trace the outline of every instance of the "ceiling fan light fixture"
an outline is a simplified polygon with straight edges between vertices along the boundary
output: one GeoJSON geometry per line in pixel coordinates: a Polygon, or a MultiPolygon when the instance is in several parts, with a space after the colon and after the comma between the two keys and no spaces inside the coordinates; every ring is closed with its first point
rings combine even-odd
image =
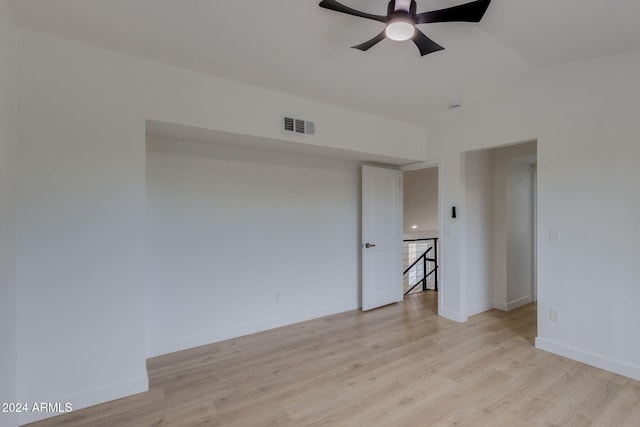
{"type": "Polygon", "coordinates": [[[411,39],[415,33],[415,25],[413,21],[409,19],[403,19],[401,18],[390,21],[386,27],[385,33],[388,38],[395,41],[403,41],[411,39]]]}
{"type": "Polygon", "coordinates": [[[367,51],[385,39],[399,41],[412,40],[422,56],[443,50],[444,48],[431,39],[415,26],[422,24],[453,22],[479,22],[482,18],[492,0],[474,0],[447,8],[418,13],[416,0],[389,0],[386,15],[379,15],[363,12],[344,5],[337,0],[320,0],[319,7],[350,15],[383,23],[386,28],[370,40],[351,47],[363,51],[367,51]]]}

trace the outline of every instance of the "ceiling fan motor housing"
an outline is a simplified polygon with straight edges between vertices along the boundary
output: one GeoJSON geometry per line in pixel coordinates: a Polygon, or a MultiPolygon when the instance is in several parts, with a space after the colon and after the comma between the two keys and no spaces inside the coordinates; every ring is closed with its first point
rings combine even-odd
{"type": "Polygon", "coordinates": [[[411,0],[409,10],[400,9],[396,10],[396,0],[391,0],[388,5],[387,19],[387,23],[389,23],[399,19],[405,20],[410,19],[415,25],[417,22],[416,16],[417,10],[417,5],[415,0],[411,0]]]}

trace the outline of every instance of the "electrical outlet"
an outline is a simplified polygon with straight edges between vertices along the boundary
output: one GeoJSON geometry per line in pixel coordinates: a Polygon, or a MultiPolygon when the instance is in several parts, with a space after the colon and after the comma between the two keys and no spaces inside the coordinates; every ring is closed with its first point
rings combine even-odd
{"type": "Polygon", "coordinates": [[[280,303],[282,299],[282,293],[279,291],[278,291],[274,293],[274,302],[276,303],[280,303]]]}
{"type": "Polygon", "coordinates": [[[561,318],[561,311],[559,308],[555,307],[551,307],[550,310],[550,320],[557,322],[560,322],[561,318]]]}

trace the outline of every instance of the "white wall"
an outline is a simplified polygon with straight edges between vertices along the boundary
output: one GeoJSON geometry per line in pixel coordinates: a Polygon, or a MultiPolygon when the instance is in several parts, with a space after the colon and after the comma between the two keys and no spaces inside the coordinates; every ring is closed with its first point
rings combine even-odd
{"type": "MultiPolygon", "coordinates": [[[[640,340],[636,339],[640,313],[636,306],[640,298],[640,263],[640,226],[637,220],[640,203],[636,186],[640,181],[638,127],[636,101],[640,96],[640,52],[603,58],[539,68],[514,80],[485,85],[468,94],[464,109],[448,113],[430,124],[429,157],[440,162],[441,197],[447,205],[464,203],[460,156],[465,151],[536,139],[538,143],[538,332],[536,346],[640,380],[640,340]],[[552,322],[549,317],[550,306],[562,311],[560,322],[552,322]],[[549,229],[560,230],[560,243],[549,242],[549,229]]],[[[465,270],[466,260],[453,257],[443,264],[443,285],[463,290],[458,281],[465,270]]],[[[466,295],[453,289],[442,312],[452,318],[465,318],[461,308],[466,295]]],[[[459,230],[466,225],[461,221],[451,234],[444,233],[443,246],[458,256],[465,239],[459,230]]],[[[443,219],[444,226],[452,225],[451,219],[443,219]]]]}
{"type": "MultiPolygon", "coordinates": [[[[114,72],[107,64],[95,62],[78,74],[64,66],[54,66],[59,61],[69,61],[74,56],[54,45],[43,46],[44,52],[34,52],[27,37],[21,37],[21,63],[18,194],[18,243],[17,264],[18,286],[18,400],[30,402],[70,402],[76,409],[106,400],[144,391],[147,387],[145,334],[144,197],[144,121],[137,123],[135,110],[127,103],[117,104],[118,86],[102,86],[98,77],[102,70],[114,72]],[[136,134],[142,141],[141,145],[133,143],[136,134]]],[[[22,423],[51,415],[28,413],[21,417],[22,423]]]]}
{"type": "Polygon", "coordinates": [[[532,188],[533,190],[531,164],[536,162],[536,142],[528,142],[490,150],[494,157],[494,169],[493,173],[494,187],[493,213],[494,211],[493,232],[494,251],[493,260],[494,307],[502,310],[509,311],[532,301],[531,286],[532,208],[532,188]]]}
{"type": "Polygon", "coordinates": [[[493,308],[493,228],[493,161],[493,153],[487,150],[465,153],[466,215],[466,284],[467,288],[466,297],[466,316],[471,316],[493,308]]]}
{"type": "MultiPolygon", "coordinates": [[[[22,29],[18,30],[20,80],[18,242],[18,345],[19,399],[30,401],[71,401],[76,409],[147,389],[145,362],[146,352],[145,119],[232,133],[308,144],[420,161],[425,159],[425,129],[149,61],[22,29]],[[319,133],[314,139],[283,135],[279,128],[282,112],[297,113],[316,122],[319,133]]],[[[37,418],[31,414],[22,419],[22,423],[37,418]]],[[[338,274],[331,277],[341,282],[338,274]]]]}
{"type": "MultiPolygon", "coordinates": [[[[0,0],[0,293],[0,402],[16,402],[16,275],[15,258],[16,254],[15,181],[17,153],[17,136],[15,118],[16,105],[15,100],[16,73],[15,64],[15,26],[11,12],[5,0],[0,0]]],[[[13,414],[0,413],[0,427],[17,425],[17,420],[13,414]]]]}
{"type": "Polygon", "coordinates": [[[147,192],[149,299],[148,336],[149,356],[158,355],[325,315],[357,308],[359,300],[359,213],[360,167],[355,163],[193,142],[153,139],[147,142],[147,192]]]}
{"type": "Polygon", "coordinates": [[[439,213],[438,198],[438,167],[427,168],[408,171],[403,173],[403,231],[404,239],[433,238],[438,237],[439,224],[438,211],[439,213]],[[418,225],[417,229],[412,229],[412,225],[418,225]]]}

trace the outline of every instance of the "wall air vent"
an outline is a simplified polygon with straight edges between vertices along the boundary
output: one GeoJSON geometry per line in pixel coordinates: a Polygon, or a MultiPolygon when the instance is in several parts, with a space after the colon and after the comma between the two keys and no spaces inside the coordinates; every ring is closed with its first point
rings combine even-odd
{"type": "Polygon", "coordinates": [[[283,116],[283,131],[286,133],[291,133],[303,135],[315,135],[316,131],[316,127],[314,122],[308,121],[302,119],[296,118],[289,116],[283,116]]]}

